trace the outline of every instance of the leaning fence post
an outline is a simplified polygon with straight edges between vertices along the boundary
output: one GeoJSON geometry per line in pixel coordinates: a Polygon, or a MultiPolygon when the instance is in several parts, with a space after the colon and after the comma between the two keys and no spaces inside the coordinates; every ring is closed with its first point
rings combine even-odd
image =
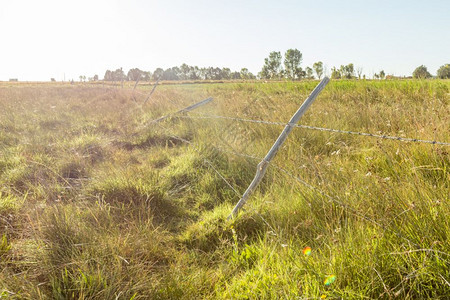
{"type": "Polygon", "coordinates": [[[292,117],[271,148],[264,158],[257,166],[256,174],[254,178],[245,192],[228,217],[230,219],[237,214],[246,202],[248,198],[253,191],[261,181],[266,171],[269,164],[272,159],[276,154],[294,127],[293,127],[300,119],[318,95],[322,90],[329,82],[329,78],[325,76],[303,103],[292,117]]]}
{"type": "Polygon", "coordinates": [[[134,86],[133,91],[135,90],[140,80],[139,76],[136,81],[134,86]]]}
{"type": "Polygon", "coordinates": [[[160,122],[168,118],[177,114],[178,114],[191,111],[212,101],[213,99],[214,98],[210,97],[206,99],[189,106],[186,107],[175,112],[151,121],[146,124],[156,123],[160,122]]]}
{"type": "Polygon", "coordinates": [[[154,92],[161,78],[161,75],[156,82],[152,90],[145,100],[143,104],[144,104],[149,100],[151,96],[154,92]]]}

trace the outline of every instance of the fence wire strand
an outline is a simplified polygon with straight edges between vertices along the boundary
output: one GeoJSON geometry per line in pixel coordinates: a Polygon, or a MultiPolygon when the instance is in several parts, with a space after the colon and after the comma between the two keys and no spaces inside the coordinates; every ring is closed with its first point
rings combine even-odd
{"type": "Polygon", "coordinates": [[[368,133],[361,132],[327,128],[306,125],[296,124],[289,124],[281,122],[277,122],[261,120],[257,120],[225,116],[194,113],[192,113],[198,116],[178,116],[181,118],[204,119],[221,119],[260,124],[269,125],[284,126],[289,125],[296,128],[300,128],[314,130],[344,134],[364,136],[382,139],[394,140],[404,142],[411,142],[432,144],[437,145],[450,146],[450,143],[431,140],[427,140],[412,138],[393,136],[368,133]]]}

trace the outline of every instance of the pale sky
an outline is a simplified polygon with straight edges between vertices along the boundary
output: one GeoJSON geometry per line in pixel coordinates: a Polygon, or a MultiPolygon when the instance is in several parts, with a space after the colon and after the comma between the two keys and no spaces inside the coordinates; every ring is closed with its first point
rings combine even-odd
{"type": "Polygon", "coordinates": [[[153,72],[157,67],[167,68],[185,63],[202,67],[228,67],[235,71],[245,67],[255,74],[261,70],[265,59],[272,50],[284,52],[290,48],[298,48],[303,54],[302,67],[310,66],[317,61],[323,61],[329,72],[332,67],[352,63],[370,77],[381,70],[393,75],[410,75],[417,66],[424,64],[433,75],[442,64],[450,63],[450,0],[444,0],[365,0],[318,1],[260,0],[229,0],[225,1],[185,0],[146,1],[142,0],[0,0],[0,80],[12,79],[49,81],[52,76],[58,81],[64,78],[78,80],[79,75],[90,77],[97,73],[101,79],[107,69],[123,68],[125,72],[134,67],[153,72]]]}

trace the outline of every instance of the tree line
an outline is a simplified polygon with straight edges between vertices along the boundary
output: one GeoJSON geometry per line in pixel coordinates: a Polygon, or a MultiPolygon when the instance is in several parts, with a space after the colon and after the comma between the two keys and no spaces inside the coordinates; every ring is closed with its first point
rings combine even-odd
{"type": "MultiPolygon", "coordinates": [[[[106,70],[103,80],[108,81],[139,81],[162,80],[174,81],[181,80],[253,80],[257,79],[268,80],[296,80],[321,78],[326,72],[323,62],[319,61],[310,66],[302,67],[303,54],[297,49],[289,49],[284,54],[284,58],[279,50],[270,52],[268,57],[264,59],[264,64],[260,72],[256,75],[252,74],[247,68],[243,68],[239,71],[233,71],[229,68],[225,67],[204,67],[192,66],[185,64],[165,69],[161,68],[157,68],[153,72],[140,70],[139,68],[130,69],[126,74],[122,68],[117,69],[114,71],[106,70]]],[[[353,63],[331,68],[331,79],[366,79],[362,67],[355,67],[353,63]]],[[[431,78],[432,76],[424,65],[416,68],[413,72],[413,78],[431,78]]],[[[437,78],[450,78],[450,65],[446,64],[437,69],[437,78]]],[[[377,73],[372,74],[374,79],[394,78],[394,75],[386,75],[385,71],[382,70],[377,73]]],[[[98,75],[88,79],[98,80],[98,75]]],[[[80,81],[85,78],[85,76],[80,76],[80,81]]]]}
{"type": "MultiPolygon", "coordinates": [[[[355,75],[355,70],[354,65],[351,63],[347,65],[341,65],[339,69],[332,67],[331,78],[336,79],[352,79],[356,78],[361,79],[362,69],[358,68],[356,69],[357,77],[355,75]]],[[[418,67],[413,71],[412,77],[418,79],[425,79],[433,77],[429,71],[428,71],[426,66],[422,65],[418,67]]],[[[438,69],[436,77],[442,79],[446,79],[450,78],[450,64],[445,64],[438,69]]],[[[393,75],[386,75],[384,70],[382,70],[378,73],[374,73],[373,76],[374,79],[378,79],[393,78],[393,75]]],[[[363,79],[365,79],[365,75],[363,75],[363,79]]]]}
{"type": "Polygon", "coordinates": [[[272,51],[267,58],[265,58],[262,70],[258,73],[258,77],[262,79],[287,79],[291,80],[314,79],[314,71],[318,79],[320,80],[324,73],[324,67],[323,62],[320,61],[313,64],[312,68],[310,67],[302,68],[301,65],[303,58],[302,53],[297,49],[288,49],[284,55],[284,60],[280,51],[272,51]]]}
{"type": "MultiPolygon", "coordinates": [[[[423,79],[427,78],[431,78],[432,76],[429,71],[428,71],[426,66],[422,65],[421,65],[414,70],[413,75],[414,78],[419,78],[423,79]]],[[[446,64],[442,66],[437,70],[437,77],[441,79],[446,79],[450,78],[450,64],[446,64]]]]}
{"type": "Polygon", "coordinates": [[[190,66],[186,64],[182,64],[181,66],[177,66],[166,69],[158,68],[152,72],[148,71],[144,71],[137,68],[130,69],[127,74],[121,68],[114,71],[108,70],[105,72],[104,79],[106,81],[120,81],[124,80],[133,81],[166,80],[172,81],[181,80],[232,80],[241,79],[245,80],[252,79],[256,79],[256,76],[250,72],[247,68],[243,68],[239,71],[233,71],[229,68],[223,67],[225,68],[213,67],[200,68],[197,66],[190,66]]]}

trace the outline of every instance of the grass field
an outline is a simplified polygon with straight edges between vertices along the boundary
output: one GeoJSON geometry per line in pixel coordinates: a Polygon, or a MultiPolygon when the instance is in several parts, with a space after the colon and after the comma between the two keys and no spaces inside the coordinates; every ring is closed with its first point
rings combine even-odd
{"type": "MultiPolygon", "coordinates": [[[[396,141],[296,128],[271,165],[262,183],[238,217],[230,221],[225,219],[254,176],[258,160],[247,156],[263,157],[284,127],[230,120],[200,118],[206,114],[286,123],[318,82],[308,82],[160,85],[145,106],[141,105],[152,86],[141,86],[138,93],[125,89],[86,85],[0,83],[0,298],[25,299],[418,299],[450,299],[450,177],[449,146],[396,141]],[[213,102],[188,114],[170,118],[158,124],[149,122],[208,97],[214,97],[213,102]],[[311,254],[304,254],[305,247],[311,247],[311,254]],[[296,181],[296,176],[314,188],[296,181]]],[[[411,80],[386,81],[332,81],[301,120],[300,124],[446,142],[450,142],[450,80],[415,81],[411,80]]]]}

